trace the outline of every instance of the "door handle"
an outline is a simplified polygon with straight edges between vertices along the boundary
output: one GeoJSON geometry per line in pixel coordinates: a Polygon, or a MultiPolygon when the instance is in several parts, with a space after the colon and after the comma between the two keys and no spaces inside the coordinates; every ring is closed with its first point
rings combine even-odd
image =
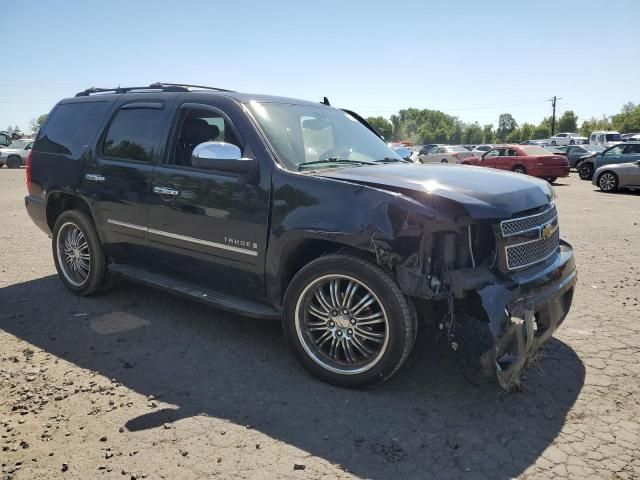
{"type": "Polygon", "coordinates": [[[180,192],[177,190],[172,188],[166,187],[161,187],[155,186],[157,187],[153,187],[153,192],[161,195],[178,196],[180,192]]]}
{"type": "Polygon", "coordinates": [[[99,182],[103,182],[105,181],[105,177],[103,175],[95,174],[86,174],[85,177],[86,180],[90,181],[99,182]]]}

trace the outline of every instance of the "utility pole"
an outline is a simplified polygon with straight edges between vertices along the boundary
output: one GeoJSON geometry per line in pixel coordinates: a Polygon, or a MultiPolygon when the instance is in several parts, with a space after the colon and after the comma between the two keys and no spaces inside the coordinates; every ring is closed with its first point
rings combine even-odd
{"type": "Polygon", "coordinates": [[[557,99],[555,95],[551,100],[552,104],[552,107],[553,111],[551,125],[551,135],[552,137],[555,133],[555,129],[556,109],[556,103],[557,99]]]}

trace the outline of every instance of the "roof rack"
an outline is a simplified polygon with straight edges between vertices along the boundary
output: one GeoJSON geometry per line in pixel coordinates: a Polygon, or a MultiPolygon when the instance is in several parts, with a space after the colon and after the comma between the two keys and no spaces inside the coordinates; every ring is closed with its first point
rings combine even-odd
{"type": "Polygon", "coordinates": [[[157,82],[148,86],[138,87],[127,87],[105,88],[92,87],[80,92],[75,95],[76,97],[87,96],[95,94],[110,93],[120,94],[130,92],[162,91],[165,92],[189,92],[191,88],[204,89],[225,92],[229,92],[233,91],[214,87],[186,84],[157,82]]]}

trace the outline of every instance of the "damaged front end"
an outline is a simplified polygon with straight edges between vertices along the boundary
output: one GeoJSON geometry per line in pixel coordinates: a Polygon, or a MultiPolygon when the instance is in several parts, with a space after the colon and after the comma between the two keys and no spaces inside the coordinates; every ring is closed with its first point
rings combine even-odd
{"type": "Polygon", "coordinates": [[[496,378],[505,389],[518,387],[522,372],[536,359],[541,346],[550,338],[566,316],[571,306],[576,278],[575,263],[571,246],[560,239],[557,214],[553,203],[518,214],[506,220],[474,220],[468,217],[460,218],[455,231],[425,233],[418,252],[395,266],[396,277],[403,291],[417,299],[417,305],[426,307],[425,318],[436,318],[436,324],[444,333],[448,342],[460,357],[468,375],[496,378]]]}

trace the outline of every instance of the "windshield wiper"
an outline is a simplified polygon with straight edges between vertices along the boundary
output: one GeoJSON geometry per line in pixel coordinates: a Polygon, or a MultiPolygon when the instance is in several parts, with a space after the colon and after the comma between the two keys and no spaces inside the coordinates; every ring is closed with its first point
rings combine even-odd
{"type": "Polygon", "coordinates": [[[383,159],[377,160],[375,161],[379,163],[385,162],[383,163],[387,163],[410,162],[407,160],[403,159],[399,159],[388,157],[384,157],[383,159]]]}
{"type": "Polygon", "coordinates": [[[313,165],[323,164],[330,163],[341,163],[362,165],[363,164],[371,165],[375,165],[375,162],[369,162],[365,161],[344,159],[336,157],[329,157],[328,159],[312,161],[299,163],[298,166],[299,171],[303,167],[313,165]]]}

